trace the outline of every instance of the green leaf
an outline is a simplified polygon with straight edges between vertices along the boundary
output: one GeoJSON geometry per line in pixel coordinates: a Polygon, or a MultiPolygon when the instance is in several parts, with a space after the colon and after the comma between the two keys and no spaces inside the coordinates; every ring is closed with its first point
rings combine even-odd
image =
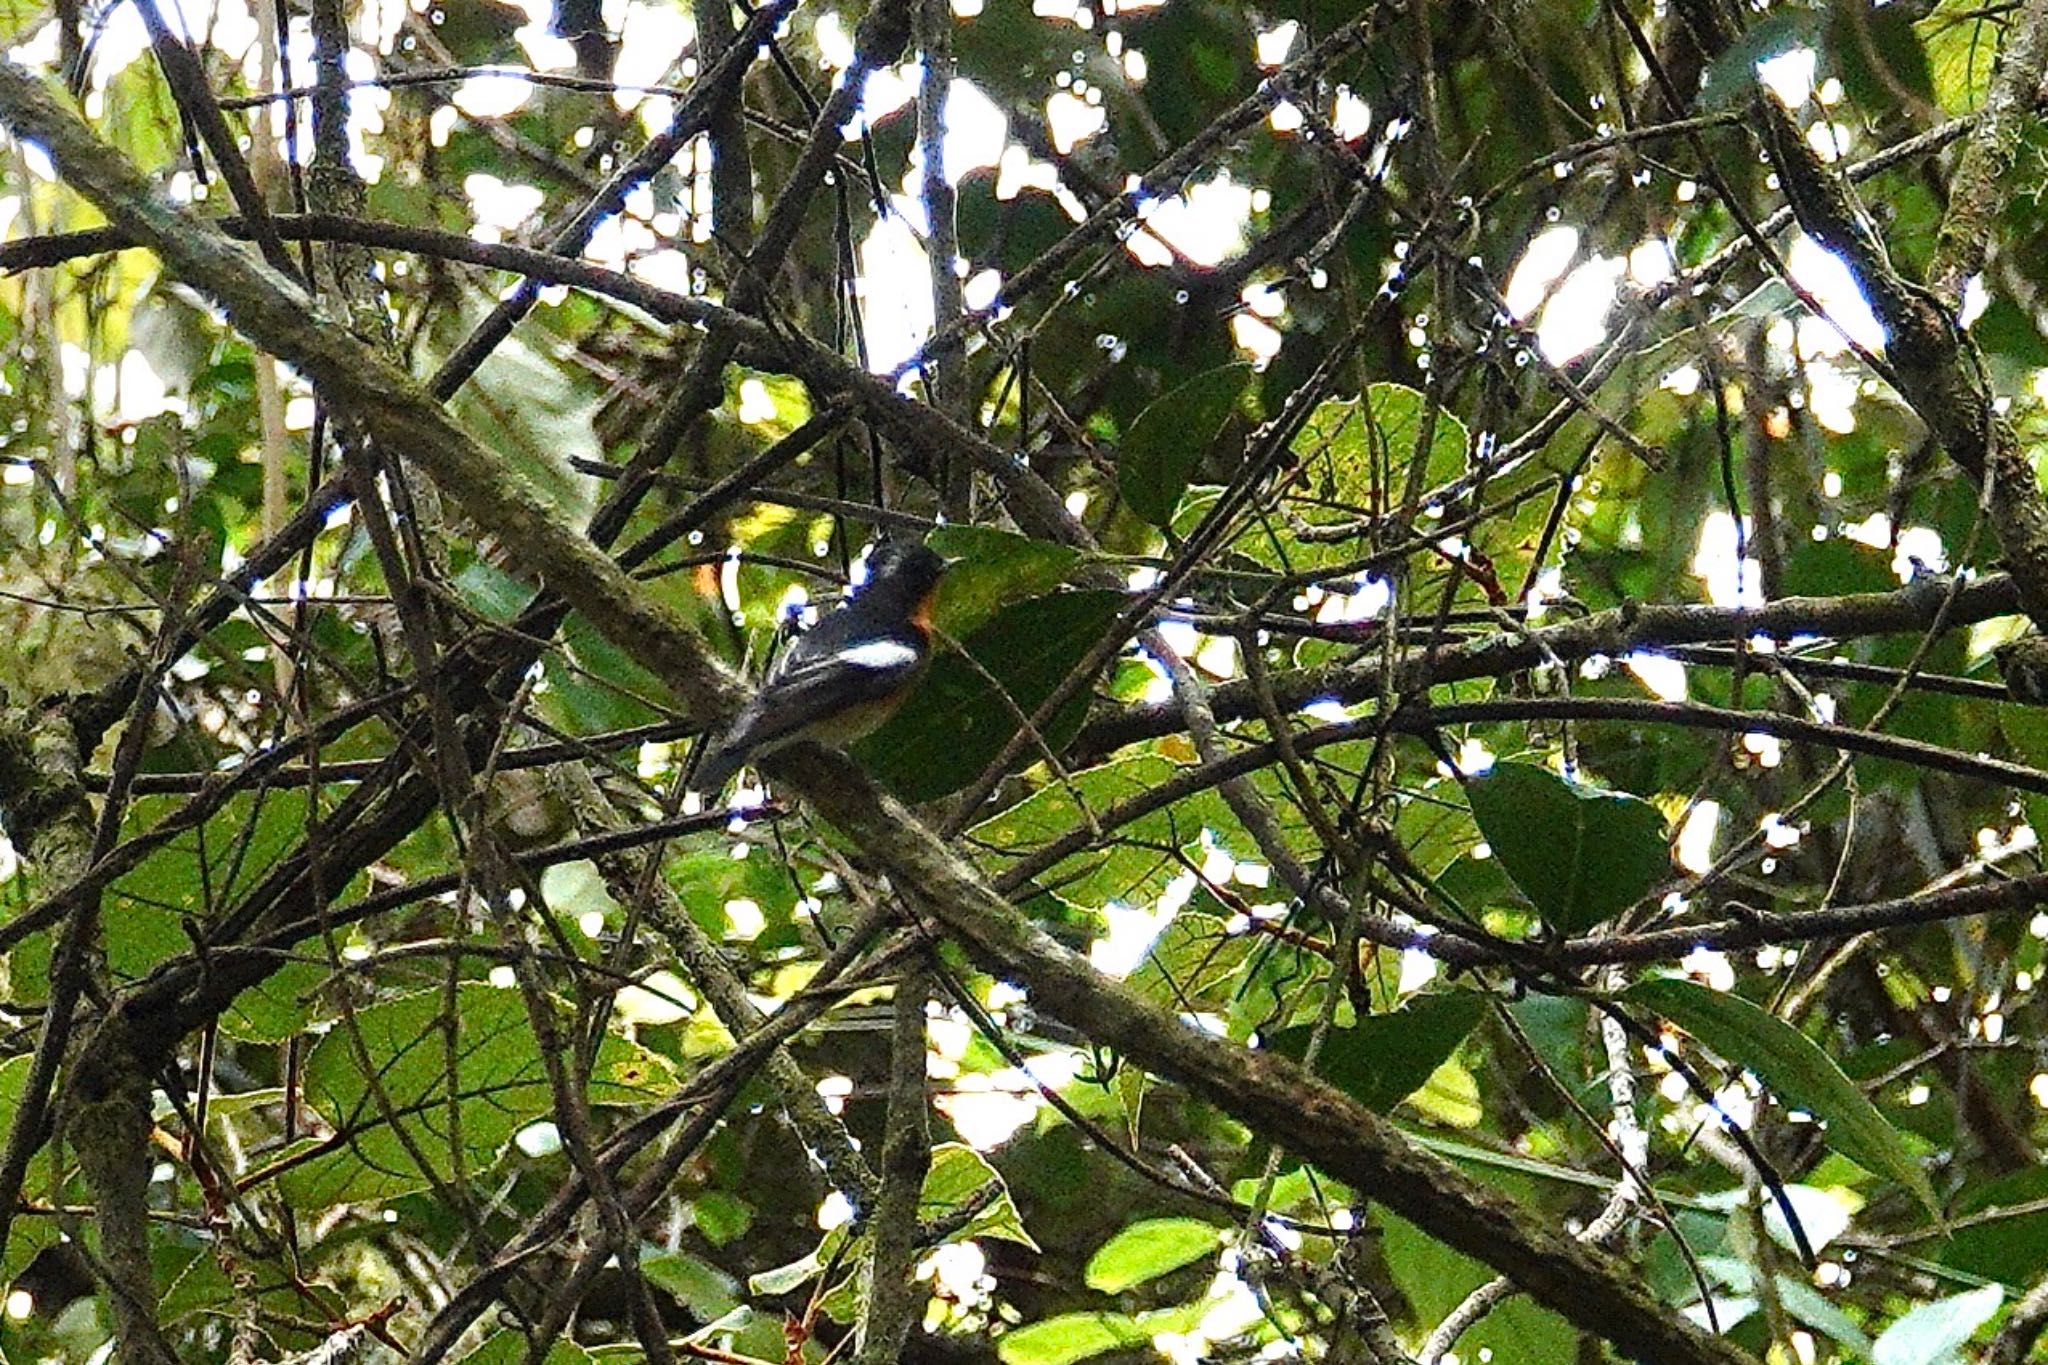
{"type": "MultiPolygon", "coordinates": [[[[1378,1228],[1386,1270],[1419,1321],[1439,1321],[1477,1288],[1494,1277],[1492,1268],[1457,1253],[1428,1231],[1380,1209],[1373,1216],[1378,1228]]],[[[1483,1318],[1459,1341],[1459,1359],[1470,1362],[1491,1361],[1499,1365],[1556,1365],[1577,1360],[1581,1337],[1575,1328],[1523,1296],[1509,1299],[1483,1318]]]]}
{"type": "Polygon", "coordinates": [[[534,597],[534,590],[486,560],[473,560],[456,574],[453,585],[462,601],[488,619],[499,624],[510,624],[534,597]]]}
{"type": "MultiPolygon", "coordinates": [[[[1187,903],[1159,933],[1127,982],[1144,999],[1179,1012],[1208,1010],[1225,1018],[1227,1036],[1234,1041],[1246,1041],[1263,1026],[1272,1028],[1270,999],[1262,995],[1252,998],[1265,981],[1247,976],[1246,967],[1278,955],[1258,953],[1254,935],[1231,935],[1223,928],[1231,913],[1207,888],[1197,888],[1187,903]]],[[[1142,1072],[1142,1068],[1125,1067],[1118,1070],[1119,1096],[1126,1094],[1124,1072],[1142,1072]]],[[[1125,1102],[1125,1123],[1137,1124],[1143,1112],[1133,1113],[1125,1102]]]]}
{"type": "Polygon", "coordinates": [[[604,636],[580,613],[571,615],[562,626],[563,653],[551,652],[543,666],[552,693],[564,719],[573,723],[579,732],[590,733],[648,723],[656,716],[639,698],[659,693],[660,683],[637,659],[604,636]]]}
{"type": "MultiPolygon", "coordinates": [[[[247,891],[293,852],[306,832],[310,811],[303,793],[269,792],[234,798],[202,826],[179,833],[114,882],[108,893],[117,903],[104,917],[109,967],[122,978],[138,978],[172,956],[189,950],[192,942],[183,925],[189,919],[202,919],[247,891]]],[[[136,801],[123,830],[131,836],[176,813],[178,800],[152,796],[136,801]]]]}
{"type": "Polygon", "coordinates": [[[1213,1225],[1191,1218],[1163,1218],[1140,1221],[1117,1233],[1091,1256],[1086,1266],[1084,1280],[1091,1289],[1114,1294],[1159,1277],[1217,1252],[1221,1233],[1213,1225]]]}
{"type": "MultiPolygon", "coordinates": [[[[475,1351],[461,1358],[460,1365],[523,1365],[528,1355],[528,1342],[523,1334],[509,1330],[495,1333],[484,1341],[475,1351]]],[[[550,1347],[543,1365],[589,1365],[595,1359],[589,1352],[571,1342],[558,1341],[550,1347]]]]}
{"type": "Polygon", "coordinates": [[[954,561],[941,585],[934,609],[935,625],[954,638],[964,638],[980,628],[1008,603],[1050,592],[1059,586],[1081,558],[1080,552],[1067,546],[984,527],[944,524],[931,533],[926,542],[930,548],[954,561]]]}
{"type": "MultiPolygon", "coordinates": [[[[473,983],[458,988],[451,1014],[441,991],[424,991],[362,1009],[314,1045],[306,1062],[305,1097],[345,1138],[284,1173],[281,1186],[295,1207],[312,1211],[341,1203],[387,1198],[486,1170],[519,1128],[552,1112],[553,1098],[519,992],[473,983]],[[364,1074],[351,1028],[376,1067],[374,1088],[364,1074]]],[[[600,1044],[588,1095],[597,1104],[642,1103],[672,1092],[677,1082],[669,1064],[645,1049],[609,1033],[600,1044]]]]}
{"type": "Polygon", "coordinates": [[[1792,548],[1785,558],[1784,591],[1788,594],[1821,596],[1845,593],[1891,591],[1898,581],[1889,568],[1888,556],[1844,536],[1833,536],[1824,541],[1805,540],[1792,548]]]}
{"type": "Polygon", "coordinates": [[[233,1302],[240,1292],[221,1266],[220,1259],[210,1247],[191,1248],[159,1242],[151,1250],[158,1283],[166,1287],[156,1309],[159,1320],[166,1324],[177,1323],[197,1313],[233,1302]]]}
{"type": "Polygon", "coordinates": [[[331,978],[331,970],[325,963],[293,960],[286,963],[261,982],[240,992],[220,1020],[222,1030],[232,1037],[251,1042],[279,1043],[305,1030],[314,1015],[309,1002],[314,992],[331,978]]]}
{"type": "Polygon", "coordinates": [[[458,421],[566,519],[579,523],[589,513],[591,502],[591,481],[573,472],[572,459],[600,460],[605,453],[595,433],[596,391],[515,335],[493,350],[490,361],[448,403],[458,421]]]}
{"type": "Polygon", "coordinates": [[[1417,1113],[1441,1128],[1476,1128],[1485,1117],[1478,1080],[1462,1062],[1453,1057],[1440,1064],[1424,1083],[1407,1097],[1407,1102],[1417,1113]]]}
{"type": "Polygon", "coordinates": [[[2001,22],[1975,0],[1940,0],[1932,12],[1914,26],[1925,48],[1934,90],[1945,113],[1955,116],[1969,113],[1982,103],[2001,45],[2001,22]]]}
{"type": "MultiPolygon", "coordinates": [[[[1088,811],[1099,814],[1165,784],[1184,771],[1183,765],[1158,754],[1141,754],[1073,773],[1071,783],[1052,783],[972,829],[972,846],[986,850],[984,861],[992,875],[1000,872],[1010,855],[1023,855],[1085,823],[1088,817],[1076,804],[1076,792],[1088,811]]],[[[1200,837],[1203,828],[1227,814],[1213,788],[1146,816],[1122,831],[1123,838],[1108,847],[1075,856],[1053,867],[1042,880],[1073,902],[1092,907],[1112,898],[1139,900],[1154,897],[1177,869],[1157,854],[1156,845],[1192,846],[1200,837]]]]}
{"type": "MultiPolygon", "coordinates": [[[[1422,460],[1421,487],[1438,488],[1465,473],[1470,431],[1458,417],[1440,407],[1431,423],[1426,447],[1419,450],[1429,400],[1422,392],[1401,383],[1381,382],[1368,385],[1360,398],[1324,400],[1311,412],[1289,447],[1302,470],[1293,487],[1300,496],[1291,509],[1310,526],[1355,522],[1358,513],[1346,509],[1375,506],[1388,497],[1387,488],[1405,489],[1418,454],[1422,460]]],[[[1264,519],[1234,543],[1234,549],[1270,566],[1294,570],[1351,560],[1360,552],[1355,539],[1311,543],[1298,540],[1277,523],[1264,519]]]]}
{"type": "Polygon", "coordinates": [[[795,1261],[749,1276],[749,1289],[754,1295],[775,1296],[787,1293],[808,1282],[823,1272],[827,1263],[822,1253],[822,1247],[795,1261]]]}
{"type": "MultiPolygon", "coordinates": [[[[1317,1072],[1374,1112],[1387,1113],[1424,1085],[1478,1023],[1486,1007],[1481,996],[1469,991],[1447,991],[1421,995],[1397,1010],[1361,1019],[1352,1028],[1331,1030],[1317,1061],[1317,1072]]],[[[1279,1031],[1267,1041],[1271,1050],[1298,1060],[1304,1058],[1311,1028],[1305,1026],[1279,1031]]]]}
{"type": "Polygon", "coordinates": [[[1016,1242],[1037,1251],[1039,1247],[1024,1228],[1020,1213],[1002,1177],[980,1153],[962,1143],[944,1143],[933,1147],[931,1163],[920,1191],[919,1209],[922,1220],[938,1220],[984,1197],[984,1192],[993,1186],[997,1192],[968,1223],[948,1238],[949,1242],[981,1237],[994,1237],[1016,1242]]]}
{"type": "MultiPolygon", "coordinates": [[[[1044,595],[1008,607],[963,643],[971,662],[950,651],[937,657],[924,684],[887,724],[856,747],[856,756],[901,797],[914,802],[930,801],[964,787],[993,762],[1021,726],[1019,715],[1030,717],[1104,634],[1127,601],[1124,594],[1106,589],[1044,595]]],[[[1081,724],[1090,697],[1084,688],[1044,729],[1043,738],[1056,750],[1070,740],[1081,724]]],[[[1023,750],[1022,762],[1029,763],[1040,757],[1035,744],[1023,750]]]]}
{"type": "Polygon", "coordinates": [[[1969,330],[1985,353],[2031,368],[2048,367],[2048,343],[2030,312],[2008,297],[1999,294],[1969,330]]]}
{"type": "MultiPolygon", "coordinates": [[[[1363,423],[1349,423],[1332,452],[1345,458],[1335,471],[1340,481],[1340,496],[1350,501],[1371,488],[1372,470],[1368,461],[1381,461],[1406,480],[1420,441],[1429,398],[1421,391],[1400,383],[1376,382],[1366,387],[1363,423]]],[[[1453,413],[1440,407],[1430,428],[1423,478],[1424,488],[1434,487],[1463,474],[1470,441],[1468,426],[1453,413]]],[[[1320,408],[1295,444],[1299,450],[1318,420],[1328,415],[1320,408]]]]}
{"type": "Polygon", "coordinates": [[[754,1217],[752,1206],[732,1194],[713,1189],[704,1192],[690,1202],[692,1221],[696,1230],[715,1246],[724,1246],[744,1235],[752,1225],[754,1217]]]}
{"type": "Polygon", "coordinates": [[[716,936],[725,937],[733,927],[725,906],[735,900],[751,900],[762,910],[771,926],[785,923],[794,902],[787,870],[774,859],[750,856],[735,859],[726,847],[692,847],[667,860],[663,868],[670,884],[698,924],[716,936]]]}
{"type": "Polygon", "coordinates": [[[1067,1365],[1115,1350],[1126,1350],[1150,1347],[1151,1333],[1128,1315],[1113,1313],[1074,1313],[1056,1317],[1022,1327],[1005,1335],[998,1344],[998,1356],[1005,1365],[1067,1365]]]}
{"type": "Polygon", "coordinates": [[[1466,792],[1479,827],[1504,869],[1548,923],[1566,934],[1585,930],[1634,903],[1671,873],[1665,821],[1657,808],[1637,798],[1570,781],[1532,764],[1505,762],[1466,782],[1466,792]]]}
{"type": "Polygon", "coordinates": [[[1141,1144],[1143,1103],[1148,1084],[1147,1074],[1140,1067],[1125,1066],[1118,1069],[1111,1086],[1125,1120],[1125,1135],[1131,1147],[1136,1150],[1141,1144]]]}
{"type": "Polygon", "coordinates": [[[1781,1303],[1792,1316],[1807,1326],[1826,1335],[1858,1355],[1869,1355],[1873,1349],[1870,1340],[1856,1321],[1808,1283],[1786,1275],[1774,1277],[1781,1303]]]}
{"type": "Polygon", "coordinates": [[[1867,116],[1904,105],[1932,106],[1937,98],[1926,50],[1905,6],[1874,7],[1865,0],[1832,0],[1827,34],[1828,54],[1840,71],[1846,91],[1867,116]]]}
{"type": "Polygon", "coordinates": [[[1755,1073],[1786,1104],[1804,1110],[1826,1124],[1831,1147],[1872,1173],[1899,1182],[1913,1193],[1930,1215],[1939,1218],[1939,1208],[1927,1176],[1898,1133],[1820,1047],[1788,1023],[1744,999],[1680,978],[1668,977],[1639,982],[1623,993],[1624,1000],[1647,1007],[1693,1035],[1722,1057],[1755,1073]]]}
{"type": "Polygon", "coordinates": [[[687,1252],[671,1252],[641,1259],[640,1269],[649,1281],[674,1297],[700,1322],[715,1321],[739,1305],[737,1283],[728,1273],[687,1252]]]}
{"type": "Polygon", "coordinates": [[[1234,363],[1204,372],[1158,398],[1139,415],[1122,443],[1118,464],[1120,490],[1134,512],[1152,525],[1167,526],[1200,461],[1230,413],[1254,372],[1249,364],[1234,363]]]}
{"type": "MultiPolygon", "coordinates": [[[[1428,403],[1423,392],[1399,383],[1379,382],[1368,385],[1362,398],[1325,399],[1309,416],[1292,442],[1291,451],[1302,459],[1311,491],[1347,503],[1366,504],[1387,473],[1404,483],[1417,448],[1428,403]]],[[[1462,473],[1469,443],[1469,430],[1457,416],[1440,408],[1431,429],[1424,476],[1425,487],[1438,485],[1462,473]]]]}
{"type": "MultiPolygon", "coordinates": [[[[0,1248],[0,1283],[10,1283],[35,1257],[43,1248],[58,1241],[61,1232],[54,1218],[26,1217],[15,1220],[5,1246],[0,1248]]],[[[0,1062],[0,1112],[10,1124],[22,1105],[34,1057],[25,1053],[0,1062]]],[[[49,1193],[49,1151],[46,1147],[32,1156],[21,1192],[26,1196],[41,1199],[49,1193]]]]}
{"type": "Polygon", "coordinates": [[[1874,1365],[1953,1365],[1961,1360],[1960,1349],[1997,1311],[2004,1299],[2004,1287],[1994,1284],[1913,1308],[1893,1323],[1874,1343],[1871,1357],[1874,1365]]]}

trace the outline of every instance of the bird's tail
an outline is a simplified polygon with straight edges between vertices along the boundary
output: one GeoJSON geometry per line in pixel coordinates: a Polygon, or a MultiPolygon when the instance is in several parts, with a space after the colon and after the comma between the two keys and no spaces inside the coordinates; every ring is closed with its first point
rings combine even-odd
{"type": "Polygon", "coordinates": [[[754,748],[753,730],[758,719],[754,709],[750,706],[726,728],[710,739],[704,746],[689,785],[691,789],[708,797],[718,794],[745,762],[754,748]]]}
{"type": "Polygon", "coordinates": [[[744,753],[718,746],[715,742],[698,766],[690,782],[690,788],[708,797],[718,794],[744,761],[744,753]]]}

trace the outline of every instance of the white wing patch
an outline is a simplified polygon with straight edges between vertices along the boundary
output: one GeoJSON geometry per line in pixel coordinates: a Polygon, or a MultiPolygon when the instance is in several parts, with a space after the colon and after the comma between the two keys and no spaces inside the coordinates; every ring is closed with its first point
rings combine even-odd
{"type": "Polygon", "coordinates": [[[861,668],[881,671],[906,667],[915,663],[918,657],[917,652],[909,646],[893,640],[874,640],[841,650],[835,657],[837,661],[861,668]]]}

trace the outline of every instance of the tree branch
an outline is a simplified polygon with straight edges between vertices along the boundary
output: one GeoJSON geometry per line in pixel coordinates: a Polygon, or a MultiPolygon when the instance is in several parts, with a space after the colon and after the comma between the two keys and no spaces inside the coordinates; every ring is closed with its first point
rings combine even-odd
{"type": "MultiPolygon", "coordinates": [[[[1453,1247],[1496,1266],[1561,1314],[1626,1351],[1674,1365],[1736,1365],[1743,1353],[1656,1302],[1632,1268],[1556,1234],[1503,1196],[1411,1145],[1390,1123],[1282,1059],[1249,1051],[1194,1030],[1093,969],[1028,923],[910,813],[840,756],[799,748],[765,761],[773,775],[785,779],[987,967],[1025,985],[1043,1008],[1149,1069],[1182,1082],[1256,1130],[1283,1140],[1301,1156],[1376,1196],[1453,1247]]],[[[14,64],[0,61],[0,120],[43,146],[66,179],[120,226],[148,243],[180,278],[214,298],[238,328],[342,397],[376,439],[414,460],[472,520],[507,543],[524,567],[583,613],[602,634],[669,681],[695,711],[717,715],[734,709],[740,692],[685,621],[656,603],[587,540],[558,523],[535,492],[458,429],[418,387],[338,329],[322,326],[301,293],[230,242],[157,197],[141,176],[14,64]]]]}

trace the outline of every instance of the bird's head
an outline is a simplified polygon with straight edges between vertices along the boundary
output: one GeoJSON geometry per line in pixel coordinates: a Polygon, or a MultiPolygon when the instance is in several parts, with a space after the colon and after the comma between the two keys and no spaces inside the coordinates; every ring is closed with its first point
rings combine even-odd
{"type": "Polygon", "coordinates": [[[927,616],[932,597],[952,562],[918,542],[885,539],[876,546],[869,556],[867,575],[856,596],[874,601],[879,605],[895,604],[920,625],[928,625],[927,616]]]}

